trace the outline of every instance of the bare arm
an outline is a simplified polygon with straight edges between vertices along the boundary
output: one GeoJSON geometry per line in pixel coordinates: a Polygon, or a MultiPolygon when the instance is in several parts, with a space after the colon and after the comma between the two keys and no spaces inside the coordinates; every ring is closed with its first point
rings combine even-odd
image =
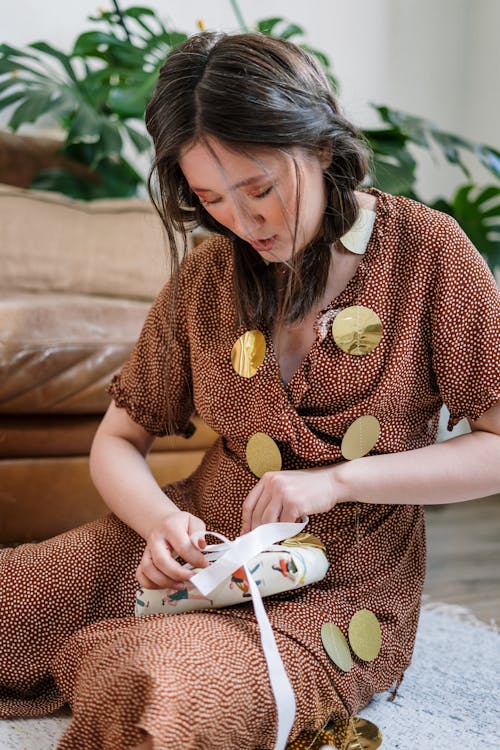
{"type": "Polygon", "coordinates": [[[278,521],[294,521],[305,515],[326,512],[338,502],[362,502],[378,504],[438,504],[464,501],[482,497],[500,492],[500,403],[497,403],[472,424],[472,432],[441,443],[410,451],[390,454],[368,456],[331,466],[295,471],[270,472],[264,475],[248,495],[243,506],[242,533],[263,523],[278,521]]]}
{"type": "Polygon", "coordinates": [[[332,479],[344,488],[340,491],[347,499],[373,503],[406,504],[439,504],[465,501],[494,494],[500,491],[500,404],[496,403],[475,422],[471,424],[472,432],[437,444],[406,452],[365,457],[333,467],[332,479]]]}
{"type": "Polygon", "coordinates": [[[161,489],[152,474],[146,461],[146,457],[154,440],[153,436],[130,418],[125,410],[111,403],[93,441],[90,458],[90,470],[93,481],[107,505],[120,519],[146,540],[146,549],[137,573],[138,581],[144,586],[150,588],[180,585],[191,576],[175,559],[179,555],[194,566],[203,567],[207,564],[203,556],[190,540],[190,535],[199,531],[201,536],[206,528],[203,521],[192,514],[180,511],[161,489]]]}
{"type": "Polygon", "coordinates": [[[90,468],[92,480],[108,506],[116,515],[146,540],[152,529],[167,513],[177,509],[174,503],[168,499],[156,482],[145,459],[154,441],[154,437],[131,419],[125,410],[117,407],[112,401],[97,431],[92,445],[90,457],[90,468]]]}

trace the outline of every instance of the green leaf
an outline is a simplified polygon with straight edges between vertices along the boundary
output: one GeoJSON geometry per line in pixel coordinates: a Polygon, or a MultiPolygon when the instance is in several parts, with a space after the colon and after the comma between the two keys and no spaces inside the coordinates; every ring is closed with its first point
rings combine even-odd
{"type": "Polygon", "coordinates": [[[379,114],[383,121],[393,126],[396,130],[400,130],[405,135],[413,142],[424,148],[430,148],[430,144],[428,136],[429,124],[421,118],[388,108],[387,106],[380,106],[372,105],[379,114]]]}
{"type": "Polygon", "coordinates": [[[283,31],[278,34],[279,37],[286,40],[290,39],[295,36],[300,35],[304,35],[304,29],[296,24],[288,24],[283,31]]]}
{"type": "Polygon", "coordinates": [[[107,57],[112,65],[122,65],[131,69],[142,69],[145,61],[144,58],[145,52],[142,47],[127,45],[121,46],[115,45],[109,48],[107,57]]]}
{"type": "Polygon", "coordinates": [[[390,130],[367,130],[364,134],[373,152],[373,171],[374,185],[383,191],[405,195],[413,195],[416,177],[416,161],[406,147],[407,138],[397,130],[390,130]]]}
{"type": "Polygon", "coordinates": [[[78,80],[72,67],[69,56],[45,42],[34,42],[28,46],[55,58],[60,62],[72,80],[77,83],[78,80]]]}
{"type": "Polygon", "coordinates": [[[21,82],[15,77],[10,76],[6,79],[0,82],[0,92],[5,91],[15,86],[23,85],[23,84],[22,80],[21,82]]]}
{"type": "Polygon", "coordinates": [[[116,160],[103,159],[87,177],[78,175],[61,168],[55,168],[43,170],[37,174],[30,187],[36,189],[54,191],[67,195],[75,199],[86,200],[93,200],[101,198],[124,197],[132,197],[137,195],[138,187],[144,183],[143,179],[131,166],[126,160],[120,158],[116,160]]]}
{"type": "Polygon", "coordinates": [[[92,200],[95,196],[95,192],[101,187],[97,184],[93,184],[89,181],[63,169],[55,168],[42,170],[34,178],[30,186],[31,189],[57,192],[78,200],[92,200]]]}
{"type": "Polygon", "coordinates": [[[188,37],[185,33],[179,32],[170,32],[170,45],[172,49],[178,46],[188,39],[188,37]]]}
{"type": "Polygon", "coordinates": [[[8,73],[15,73],[19,71],[24,71],[29,73],[33,76],[40,79],[51,81],[52,78],[24,64],[14,60],[10,60],[6,58],[0,58],[0,75],[8,73]]]}
{"type": "Polygon", "coordinates": [[[0,99],[0,111],[6,108],[12,104],[26,97],[26,91],[18,91],[11,94],[0,99]]]}
{"type": "Polygon", "coordinates": [[[498,178],[500,179],[500,152],[486,145],[476,146],[475,153],[483,165],[498,178]]]}
{"type": "Polygon", "coordinates": [[[469,151],[496,177],[500,179],[500,153],[494,149],[484,144],[478,144],[458,136],[441,130],[432,123],[424,118],[408,114],[382,106],[372,105],[379,114],[383,121],[390,123],[394,128],[399,130],[403,133],[414,143],[420,147],[432,150],[432,143],[438,145],[444,158],[449,162],[460,168],[469,181],[471,176],[468,168],[461,155],[462,150],[469,151]]]}
{"type": "Polygon", "coordinates": [[[111,110],[123,118],[143,118],[146,106],[150,98],[157,80],[157,73],[155,70],[153,73],[146,75],[143,81],[135,86],[118,86],[111,88],[109,95],[108,104],[111,110]]]}
{"type": "Polygon", "coordinates": [[[97,152],[100,158],[120,154],[122,146],[122,140],[117,123],[107,118],[101,118],[100,129],[100,137],[99,146],[97,152]]]}
{"type": "Polygon", "coordinates": [[[492,269],[500,266],[500,238],[498,234],[500,215],[500,186],[490,186],[480,189],[469,183],[460,187],[456,192],[452,200],[451,205],[454,217],[477,248],[484,255],[492,269]]]}
{"type": "Polygon", "coordinates": [[[103,45],[108,47],[111,46],[127,45],[112,34],[99,31],[83,32],[76,40],[74,44],[71,56],[76,57],[91,57],[100,52],[99,47],[103,45]]]}
{"type": "Polygon", "coordinates": [[[153,147],[152,146],[152,141],[150,137],[143,134],[137,131],[128,124],[126,122],[124,126],[127,133],[130,139],[139,153],[142,153],[153,147]]]}
{"type": "Polygon", "coordinates": [[[24,50],[20,50],[4,43],[0,45],[0,53],[6,56],[12,57],[29,58],[29,59],[38,60],[38,58],[24,50]]]}
{"type": "MultiPolygon", "coordinates": [[[[14,131],[22,124],[36,121],[39,117],[47,111],[50,107],[52,92],[45,90],[40,90],[36,91],[31,91],[23,103],[15,110],[10,119],[8,124],[14,131]]],[[[26,96],[25,92],[23,95],[26,96]]]]}
{"type": "Polygon", "coordinates": [[[85,103],[79,103],[79,106],[71,120],[71,124],[68,131],[66,142],[68,144],[77,143],[81,142],[95,144],[100,139],[101,127],[100,118],[97,112],[90,106],[85,103]]]}
{"type": "Polygon", "coordinates": [[[123,11],[124,16],[129,16],[133,18],[139,18],[146,15],[152,17],[156,17],[155,11],[149,8],[142,6],[133,6],[123,11]]]}
{"type": "Polygon", "coordinates": [[[265,35],[272,35],[276,25],[284,21],[283,17],[270,17],[272,18],[264,19],[258,22],[257,26],[257,30],[261,33],[265,35]]]}
{"type": "Polygon", "coordinates": [[[96,171],[101,180],[101,193],[100,197],[131,197],[137,194],[138,186],[144,184],[144,180],[125,159],[121,158],[115,161],[107,159],[102,161],[98,166],[96,171]]]}

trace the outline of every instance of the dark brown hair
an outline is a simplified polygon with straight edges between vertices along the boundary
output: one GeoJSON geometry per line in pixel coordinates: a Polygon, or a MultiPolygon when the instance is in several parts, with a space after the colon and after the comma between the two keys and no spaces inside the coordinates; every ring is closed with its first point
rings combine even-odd
{"type": "MultiPolygon", "coordinates": [[[[342,115],[325,74],[310,54],[288,41],[258,34],[228,35],[216,32],[204,32],[193,36],[171,53],[161,70],[157,85],[146,111],[146,125],[155,145],[155,157],[149,181],[150,194],[164,223],[172,248],[172,271],[178,270],[179,254],[175,249],[175,228],[184,235],[184,253],[186,248],[185,223],[194,221],[201,226],[230,238],[234,249],[234,301],[240,322],[250,326],[295,321],[305,316],[325,290],[333,245],[353,224],[359,210],[354,192],[366,176],[368,165],[367,150],[356,129],[342,115]],[[218,139],[226,147],[257,156],[269,148],[282,150],[289,155],[296,146],[312,154],[328,148],[332,156],[331,164],[324,172],[328,201],[319,238],[306,248],[293,253],[284,294],[277,295],[275,262],[268,265],[251,246],[213,219],[190,189],[179,167],[181,147],[199,142],[208,136],[218,139]]],[[[300,201],[300,184],[298,179],[298,197],[300,201]]]]}

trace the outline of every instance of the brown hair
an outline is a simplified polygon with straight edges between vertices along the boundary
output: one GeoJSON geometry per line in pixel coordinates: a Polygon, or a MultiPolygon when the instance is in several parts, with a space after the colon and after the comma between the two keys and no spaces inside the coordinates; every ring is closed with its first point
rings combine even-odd
{"type": "Polygon", "coordinates": [[[172,52],[162,67],[156,88],[146,110],[146,125],[155,145],[155,157],[149,180],[150,194],[159,212],[174,250],[171,257],[173,272],[178,269],[179,255],[175,248],[174,228],[184,234],[184,253],[186,249],[185,223],[194,221],[201,226],[230,238],[234,249],[234,301],[240,322],[250,326],[269,325],[277,320],[291,323],[305,316],[325,291],[331,255],[330,248],[353,224],[358,212],[355,190],[365,178],[368,168],[367,150],[356,129],[342,115],[325,74],[310,54],[288,41],[258,34],[227,35],[219,32],[204,32],[191,37],[172,52]],[[255,156],[270,148],[289,153],[294,146],[315,154],[321,149],[331,150],[332,160],[324,175],[327,192],[327,204],[320,236],[305,251],[293,252],[285,292],[279,300],[276,291],[276,263],[267,264],[251,246],[213,219],[190,189],[179,167],[180,150],[184,145],[196,143],[209,135],[229,147],[255,156]]]}

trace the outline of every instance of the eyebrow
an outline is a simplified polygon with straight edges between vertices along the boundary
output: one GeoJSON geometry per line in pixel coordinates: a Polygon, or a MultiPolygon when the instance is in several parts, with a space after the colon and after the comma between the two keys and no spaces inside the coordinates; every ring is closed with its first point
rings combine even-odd
{"type": "MultiPolygon", "coordinates": [[[[262,174],[250,177],[237,183],[233,185],[228,189],[232,190],[241,187],[253,184],[259,182],[268,177],[269,176],[263,173],[262,174]]],[[[195,192],[217,192],[209,188],[206,188],[191,186],[191,190],[195,192]]]]}

